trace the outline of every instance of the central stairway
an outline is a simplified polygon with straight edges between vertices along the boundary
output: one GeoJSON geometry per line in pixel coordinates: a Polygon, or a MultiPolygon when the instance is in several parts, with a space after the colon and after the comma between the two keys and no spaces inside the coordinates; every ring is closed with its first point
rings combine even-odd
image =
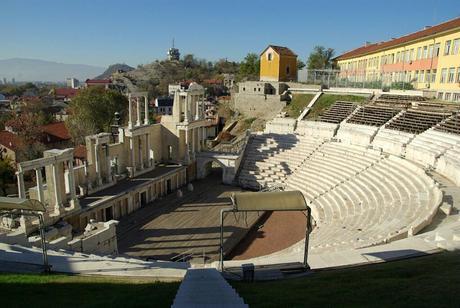
{"type": "Polygon", "coordinates": [[[173,308],[186,307],[243,307],[247,308],[248,306],[236,292],[226,281],[216,269],[210,269],[189,269],[186,274],[183,281],[180,286],[177,293],[172,306],[173,308]]]}

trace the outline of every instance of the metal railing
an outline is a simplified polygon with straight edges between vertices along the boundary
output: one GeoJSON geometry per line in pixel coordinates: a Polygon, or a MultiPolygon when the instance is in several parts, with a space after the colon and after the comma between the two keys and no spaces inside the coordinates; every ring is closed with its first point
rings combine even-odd
{"type": "Polygon", "coordinates": [[[193,248],[192,248],[190,249],[185,251],[174,256],[170,258],[170,261],[177,262],[186,262],[198,257],[201,257],[203,261],[203,264],[206,264],[206,253],[204,249],[203,248],[202,253],[193,252],[197,249],[193,248]]]}

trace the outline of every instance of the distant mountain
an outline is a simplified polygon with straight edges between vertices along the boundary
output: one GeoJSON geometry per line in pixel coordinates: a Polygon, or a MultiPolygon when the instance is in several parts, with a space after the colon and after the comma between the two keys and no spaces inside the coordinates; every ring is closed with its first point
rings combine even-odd
{"type": "Polygon", "coordinates": [[[105,71],[105,72],[95,78],[98,79],[106,79],[110,77],[111,77],[112,74],[119,71],[128,72],[132,71],[135,69],[134,68],[126,64],[121,64],[117,63],[117,64],[110,65],[105,71]]]}
{"type": "Polygon", "coordinates": [[[93,78],[103,72],[106,68],[81,64],[67,64],[41,60],[34,59],[15,58],[11,59],[0,60],[0,79],[6,78],[10,81],[13,77],[17,81],[40,81],[63,82],[69,77],[73,77],[83,81],[89,78],[93,78]]]}

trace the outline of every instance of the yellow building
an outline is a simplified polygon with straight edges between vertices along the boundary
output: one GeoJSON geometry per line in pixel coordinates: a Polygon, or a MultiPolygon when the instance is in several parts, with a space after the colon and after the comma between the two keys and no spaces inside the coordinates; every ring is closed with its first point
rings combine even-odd
{"type": "Polygon", "coordinates": [[[460,102],[460,17],[431,27],[427,27],[420,31],[387,41],[376,43],[368,44],[345,53],[335,59],[340,69],[341,78],[354,82],[363,82],[382,81],[383,85],[389,85],[394,82],[407,82],[412,84],[415,89],[436,91],[438,99],[460,102]]]}
{"type": "Polygon", "coordinates": [[[260,54],[260,81],[297,81],[297,55],[288,48],[279,46],[270,45],[260,54]]]}

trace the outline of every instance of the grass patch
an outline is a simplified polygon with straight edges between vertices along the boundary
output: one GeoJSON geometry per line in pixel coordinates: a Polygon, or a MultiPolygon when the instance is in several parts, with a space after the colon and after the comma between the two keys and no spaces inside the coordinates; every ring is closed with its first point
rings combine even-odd
{"type": "Polygon", "coordinates": [[[319,99],[313,106],[306,118],[309,119],[315,119],[318,117],[333,104],[337,101],[347,101],[359,103],[367,102],[368,98],[364,96],[348,95],[323,94],[319,99]]]}
{"type": "Polygon", "coordinates": [[[170,307],[179,286],[179,282],[167,283],[141,279],[113,278],[73,276],[52,274],[53,275],[37,274],[0,274],[0,290],[2,306],[7,307],[122,307],[170,307]]]}
{"type": "Polygon", "coordinates": [[[314,94],[293,94],[292,100],[291,100],[289,104],[284,107],[283,109],[289,116],[293,118],[297,118],[301,113],[303,110],[310,102],[314,96],[314,94]]]}
{"type": "Polygon", "coordinates": [[[319,272],[309,277],[287,280],[253,283],[233,282],[232,284],[250,307],[322,307],[326,306],[349,307],[390,307],[394,306],[425,307],[446,307],[457,306],[460,300],[460,252],[446,252],[440,254],[418,258],[349,269],[319,272]]]}

